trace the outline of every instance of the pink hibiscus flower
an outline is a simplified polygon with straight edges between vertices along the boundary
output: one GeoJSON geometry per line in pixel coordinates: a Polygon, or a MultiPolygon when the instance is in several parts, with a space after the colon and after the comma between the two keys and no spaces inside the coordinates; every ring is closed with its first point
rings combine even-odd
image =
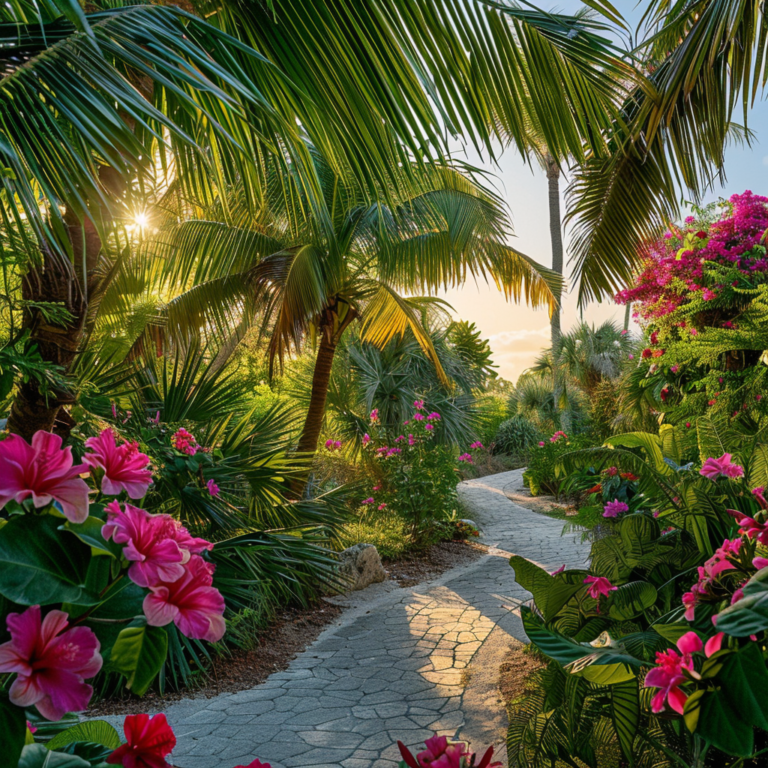
{"type": "Polygon", "coordinates": [[[218,497],[220,494],[220,489],[219,487],[212,478],[207,481],[207,486],[209,493],[212,497],[218,497]]]}
{"type": "Polygon", "coordinates": [[[608,596],[611,591],[615,591],[619,588],[612,585],[610,581],[605,577],[587,576],[582,582],[589,585],[588,590],[589,596],[596,600],[599,600],[600,596],[608,596]]]}
{"type": "Polygon", "coordinates": [[[164,626],[173,621],[179,630],[187,637],[215,642],[223,637],[226,627],[223,616],[225,605],[222,595],[212,585],[213,565],[205,562],[199,555],[193,555],[185,566],[183,576],[176,581],[163,583],[150,587],[150,594],[145,597],[143,607],[148,624],[152,626],[164,626]]]}
{"type": "Polygon", "coordinates": [[[124,512],[116,500],[107,505],[107,522],[102,528],[102,534],[106,540],[112,538],[117,544],[124,544],[123,553],[127,560],[132,562],[127,573],[133,582],[143,587],[154,586],[162,582],[172,582],[184,576],[184,563],[190,558],[190,551],[181,548],[171,535],[173,526],[169,526],[163,516],[154,516],[142,509],[125,504],[124,512]]]}
{"type": "Polygon", "coordinates": [[[715,481],[720,477],[736,478],[744,476],[744,470],[742,466],[731,462],[731,454],[725,453],[718,459],[712,458],[708,458],[704,463],[700,471],[701,475],[715,481]]]}
{"type": "Polygon", "coordinates": [[[148,456],[140,452],[136,443],[125,442],[118,446],[112,428],[107,428],[97,437],[88,438],[84,445],[93,452],[86,453],[82,460],[92,468],[100,468],[104,470],[101,486],[102,492],[108,495],[118,495],[123,489],[131,499],[139,499],[143,497],[152,481],[152,474],[148,467],[150,460],[148,456]]]}
{"type": "Polygon", "coordinates": [[[0,510],[12,499],[21,502],[31,496],[35,507],[42,507],[55,500],[61,505],[62,513],[72,522],[81,524],[88,516],[88,485],[78,476],[89,469],[85,464],[74,465],[70,447],[62,448],[62,439],[57,435],[38,430],[33,437],[31,446],[20,436],[12,434],[0,443],[0,510]]]}
{"type": "Polygon", "coordinates": [[[9,692],[11,702],[20,707],[36,706],[42,716],[52,721],[59,720],[68,712],[82,711],[87,707],[93,692],[92,687],[84,682],[98,673],[102,665],[99,642],[92,630],[85,627],[68,628],[68,614],[58,610],[52,610],[41,620],[41,606],[34,605],[21,614],[12,613],[7,616],[6,623],[12,639],[0,646],[0,673],[17,673],[9,692]]]}
{"type": "Polygon", "coordinates": [[[709,639],[705,646],[695,632],[687,632],[677,642],[678,653],[673,649],[656,654],[657,667],[649,671],[644,682],[644,687],[651,687],[660,689],[652,699],[652,712],[657,713],[662,712],[667,704],[675,711],[682,715],[688,695],[679,688],[688,679],[683,670],[698,678],[694,668],[693,654],[699,652],[703,649],[707,658],[721,649],[725,633],[719,633],[709,639]]]}

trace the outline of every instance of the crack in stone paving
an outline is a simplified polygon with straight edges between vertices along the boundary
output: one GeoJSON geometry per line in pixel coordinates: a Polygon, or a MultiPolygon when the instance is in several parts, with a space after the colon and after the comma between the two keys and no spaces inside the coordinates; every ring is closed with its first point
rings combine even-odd
{"type": "Polygon", "coordinates": [[[171,761],[177,768],[230,768],[259,758],[277,768],[396,768],[400,760],[396,740],[418,749],[433,732],[469,740],[478,751],[494,741],[503,760],[506,717],[497,689],[498,671],[511,638],[526,640],[519,616],[513,611],[530,595],[517,584],[508,562],[509,553],[520,554],[551,570],[565,562],[569,567],[584,567],[589,548],[576,533],[561,536],[563,523],[525,509],[508,500],[501,489],[512,482],[521,484],[522,469],[461,483],[458,491],[468,514],[484,529],[481,541],[490,547],[488,554],[468,565],[452,569],[434,581],[406,589],[389,587],[377,595],[375,589],[354,594],[355,605],[285,669],[253,689],[206,699],[190,699],[169,706],[165,712],[179,740],[171,761]]]}

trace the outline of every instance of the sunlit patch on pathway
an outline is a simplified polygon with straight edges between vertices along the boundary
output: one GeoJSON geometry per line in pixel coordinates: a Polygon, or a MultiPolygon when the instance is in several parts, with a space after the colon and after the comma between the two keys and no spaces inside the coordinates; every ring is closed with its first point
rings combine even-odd
{"type": "Polygon", "coordinates": [[[470,739],[478,749],[495,740],[501,748],[504,734],[504,714],[494,686],[509,637],[525,638],[516,609],[529,595],[515,582],[507,554],[515,552],[553,569],[565,562],[570,567],[583,566],[588,549],[573,533],[561,538],[562,522],[523,509],[506,498],[500,489],[521,476],[518,470],[460,484],[459,490],[468,514],[484,528],[483,542],[492,548],[488,556],[443,574],[438,580],[408,589],[395,589],[358,608],[349,611],[286,669],[250,691],[179,702],[165,710],[179,740],[171,762],[180,768],[227,768],[259,758],[277,768],[330,767],[355,768],[396,768],[399,758],[396,739],[418,748],[433,732],[470,739]]]}

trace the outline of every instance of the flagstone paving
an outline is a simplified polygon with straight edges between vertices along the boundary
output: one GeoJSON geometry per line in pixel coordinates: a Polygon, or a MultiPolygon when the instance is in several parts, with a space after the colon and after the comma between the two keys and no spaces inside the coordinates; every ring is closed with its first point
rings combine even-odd
{"type": "Polygon", "coordinates": [[[551,570],[565,563],[574,568],[585,564],[588,548],[576,533],[561,536],[562,522],[524,509],[507,499],[502,488],[522,482],[520,470],[460,483],[459,492],[468,515],[483,527],[482,542],[489,547],[488,554],[466,566],[447,571],[437,580],[410,588],[379,585],[349,597],[352,607],[284,670],[253,689],[208,699],[190,699],[170,706],[165,712],[179,739],[171,761],[180,768],[230,768],[259,758],[277,768],[338,768],[396,768],[398,761],[396,739],[418,748],[433,732],[469,739],[478,749],[495,741],[502,756],[506,718],[496,688],[499,667],[511,637],[526,639],[516,608],[530,596],[515,581],[507,560],[511,552],[525,556],[551,570]]]}

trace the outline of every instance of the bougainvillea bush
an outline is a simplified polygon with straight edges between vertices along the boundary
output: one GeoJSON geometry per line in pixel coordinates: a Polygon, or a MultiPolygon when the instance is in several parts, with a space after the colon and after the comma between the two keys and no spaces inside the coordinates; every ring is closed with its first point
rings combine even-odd
{"type": "Polygon", "coordinates": [[[533,496],[544,494],[552,495],[558,498],[569,483],[569,477],[560,466],[560,460],[565,454],[594,444],[589,435],[583,434],[570,438],[565,432],[558,430],[551,435],[540,440],[527,451],[527,466],[522,478],[533,496]]]}
{"type": "Polygon", "coordinates": [[[768,382],[768,369],[762,356],[768,344],[768,261],[766,236],[768,232],[768,199],[748,191],[689,216],[681,226],[672,228],[657,242],[649,245],[643,267],[634,285],[616,296],[619,303],[633,303],[634,314],[644,328],[646,343],[636,361],[638,368],[628,381],[637,394],[672,423],[683,424],[706,412],[721,413],[731,418],[761,412],[766,403],[760,403],[768,382]]]}
{"type": "Polygon", "coordinates": [[[527,636],[551,662],[538,676],[538,687],[515,713],[510,724],[510,755],[519,765],[544,766],[562,757],[565,743],[570,758],[599,767],[625,762],[632,765],[726,766],[765,752],[768,747],[768,503],[765,488],[768,483],[768,425],[764,421],[749,430],[737,431],[733,423],[702,417],[693,428],[699,452],[693,461],[686,454],[690,431],[666,424],[658,435],[637,432],[612,437],[604,446],[563,456],[562,467],[566,474],[590,466],[599,479],[591,493],[593,506],[600,509],[600,535],[593,538],[588,568],[570,568],[564,565],[551,574],[524,558],[511,558],[517,580],[534,595],[531,604],[521,610],[527,636]]]}

